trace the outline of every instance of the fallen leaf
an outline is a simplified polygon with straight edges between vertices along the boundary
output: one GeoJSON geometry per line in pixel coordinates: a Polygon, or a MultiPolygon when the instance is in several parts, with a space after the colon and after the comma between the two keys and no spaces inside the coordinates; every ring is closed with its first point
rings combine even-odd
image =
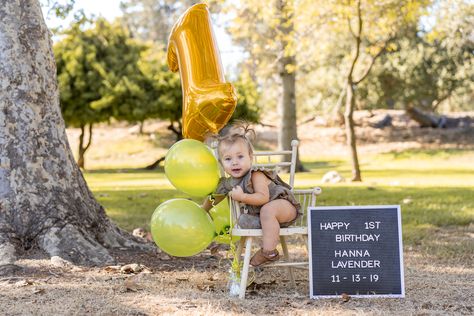
{"type": "Polygon", "coordinates": [[[145,238],[147,233],[146,232],[144,228],[140,227],[133,229],[132,235],[137,237],[144,238],[145,238]]]}
{"type": "Polygon", "coordinates": [[[132,264],[128,264],[121,267],[120,270],[121,272],[126,274],[137,273],[141,272],[144,268],[144,266],[139,264],[134,263],[132,264]]]}
{"type": "Polygon", "coordinates": [[[187,281],[190,279],[187,277],[177,277],[176,280],[181,281],[187,281]]]}
{"type": "Polygon", "coordinates": [[[343,302],[348,302],[351,298],[351,296],[345,293],[342,293],[341,298],[343,302]]]}
{"type": "Polygon", "coordinates": [[[17,287],[22,287],[26,286],[33,285],[33,281],[28,280],[24,279],[24,280],[17,281],[14,285],[17,287]]]}
{"type": "Polygon", "coordinates": [[[36,289],[31,293],[36,294],[44,294],[45,292],[46,291],[42,288],[37,288],[39,289],[36,289]]]}
{"type": "Polygon", "coordinates": [[[136,292],[143,289],[137,282],[138,281],[134,278],[130,277],[131,278],[127,278],[124,282],[124,287],[126,291],[136,292]]]}
{"type": "Polygon", "coordinates": [[[73,267],[74,265],[70,262],[58,256],[52,256],[50,260],[52,265],[58,267],[65,267],[63,268],[73,267]]]}
{"type": "Polygon", "coordinates": [[[219,280],[220,279],[220,275],[218,273],[214,273],[213,275],[208,278],[208,280],[213,281],[219,280]]]}
{"type": "Polygon", "coordinates": [[[108,266],[103,269],[107,272],[115,272],[119,271],[121,267],[117,265],[115,266],[108,266]]]}
{"type": "Polygon", "coordinates": [[[213,291],[215,288],[214,284],[201,284],[197,285],[197,288],[202,291],[206,292],[213,291]]]}
{"type": "Polygon", "coordinates": [[[169,256],[170,255],[165,254],[162,254],[160,258],[160,260],[164,261],[168,261],[173,259],[169,256]]]}

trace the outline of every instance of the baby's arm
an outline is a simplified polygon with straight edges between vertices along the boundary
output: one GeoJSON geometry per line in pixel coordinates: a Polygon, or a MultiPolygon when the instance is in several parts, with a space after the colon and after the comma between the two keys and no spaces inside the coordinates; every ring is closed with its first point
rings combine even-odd
{"type": "MultiPolygon", "coordinates": [[[[203,203],[202,208],[208,212],[213,206],[212,204],[212,200],[208,197],[206,197],[203,203]]],[[[220,202],[225,198],[225,195],[220,195],[216,197],[215,197],[214,201],[214,205],[216,205],[220,202]]]]}
{"type": "Polygon", "coordinates": [[[232,198],[237,201],[250,205],[259,206],[263,205],[269,202],[269,194],[268,185],[270,181],[262,172],[258,171],[252,173],[252,183],[254,191],[252,194],[244,193],[240,186],[236,186],[231,192],[232,198]]]}

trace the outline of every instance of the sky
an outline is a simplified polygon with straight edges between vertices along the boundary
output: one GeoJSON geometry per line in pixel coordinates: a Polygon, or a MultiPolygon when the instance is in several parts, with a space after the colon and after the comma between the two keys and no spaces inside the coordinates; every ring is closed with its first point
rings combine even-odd
{"type": "MultiPolygon", "coordinates": [[[[220,53],[223,66],[227,75],[231,75],[235,70],[238,63],[242,58],[242,54],[238,48],[233,45],[230,37],[222,27],[216,23],[212,25],[213,27],[220,53]]],[[[111,21],[116,17],[123,15],[120,9],[120,0],[76,0],[74,10],[83,9],[86,15],[89,16],[92,14],[96,16],[101,16],[111,21]]],[[[47,8],[43,6],[43,13],[47,24],[49,28],[61,26],[67,27],[72,19],[73,13],[71,13],[69,19],[63,20],[56,18],[53,13],[49,14],[47,8]]]]}

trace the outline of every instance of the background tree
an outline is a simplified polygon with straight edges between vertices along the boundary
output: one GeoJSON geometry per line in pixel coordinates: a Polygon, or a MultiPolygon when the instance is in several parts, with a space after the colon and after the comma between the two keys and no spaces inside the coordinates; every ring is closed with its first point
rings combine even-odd
{"type": "Polygon", "coordinates": [[[251,77],[248,71],[242,71],[239,75],[237,79],[234,83],[234,86],[237,92],[238,97],[237,104],[236,108],[232,116],[230,121],[240,120],[244,120],[251,123],[258,123],[260,120],[261,110],[259,106],[259,102],[261,95],[256,84],[251,77]]]}
{"type": "MultiPolygon", "coordinates": [[[[236,44],[242,47],[249,57],[241,66],[241,69],[247,69],[265,92],[260,103],[265,104],[265,111],[270,111],[271,108],[276,106],[278,110],[278,148],[287,150],[291,148],[291,140],[298,139],[296,121],[296,79],[297,73],[294,19],[295,5],[292,0],[258,1],[252,0],[245,0],[238,3],[226,0],[222,5],[224,12],[234,17],[229,25],[228,30],[236,44]]],[[[298,157],[297,170],[302,171],[303,167],[298,157]]]]}
{"type": "Polygon", "coordinates": [[[329,26],[333,33],[341,36],[342,41],[334,45],[344,52],[341,64],[341,70],[344,74],[343,86],[345,90],[345,100],[344,123],[346,131],[346,138],[352,163],[352,181],[362,181],[357,150],[353,113],[355,109],[357,86],[367,78],[376,60],[389,49],[392,42],[397,36],[401,32],[418,21],[423,6],[428,4],[425,0],[416,2],[408,1],[377,0],[371,1],[356,0],[352,1],[321,2],[316,10],[332,17],[328,22],[329,26]],[[340,46],[342,42],[344,46],[340,46]]]}
{"type": "Polygon", "coordinates": [[[389,103],[391,107],[406,109],[407,113],[423,127],[447,127],[448,120],[434,114],[444,105],[444,111],[461,110],[467,110],[466,105],[472,103],[472,96],[474,77],[474,58],[472,54],[474,44],[469,35],[474,31],[469,19],[474,14],[474,5],[469,5],[463,1],[441,1],[436,4],[439,17],[435,26],[427,30],[422,29],[422,25],[418,25],[401,40],[397,44],[395,52],[382,58],[376,74],[365,88],[366,91],[371,91],[372,97],[367,101],[381,105],[389,103]],[[457,102],[447,102],[451,99],[457,100],[457,102]]]}
{"type": "Polygon", "coordinates": [[[97,123],[107,121],[113,116],[122,118],[127,109],[133,108],[135,115],[131,120],[140,120],[147,111],[143,108],[149,103],[143,102],[146,92],[142,88],[139,83],[144,80],[142,74],[137,67],[141,52],[145,49],[143,45],[131,39],[126,29],[118,24],[111,24],[105,20],[99,18],[91,28],[85,29],[86,25],[82,22],[73,24],[69,30],[65,31],[63,39],[55,44],[54,49],[56,57],[62,114],[68,126],[81,128],[81,133],[79,137],[78,163],[79,167],[84,168],[85,164],[84,156],[92,141],[93,125],[97,123]],[[86,128],[89,132],[89,141],[84,141],[86,128]]]}
{"type": "Polygon", "coordinates": [[[128,234],[120,229],[108,219],[102,206],[98,204],[89,189],[72,155],[65,132],[65,125],[61,115],[55,65],[49,31],[44,22],[39,2],[34,0],[14,1],[0,0],[0,7],[0,74],[0,80],[3,88],[0,92],[0,265],[4,266],[2,271],[13,270],[17,252],[36,247],[52,257],[56,256],[80,264],[98,264],[114,261],[108,249],[114,247],[144,247],[128,234]]]}

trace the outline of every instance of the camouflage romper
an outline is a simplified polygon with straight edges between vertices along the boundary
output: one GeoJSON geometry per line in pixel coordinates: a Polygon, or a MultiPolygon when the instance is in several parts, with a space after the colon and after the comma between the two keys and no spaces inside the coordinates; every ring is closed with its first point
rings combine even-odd
{"type": "MultiPolygon", "coordinates": [[[[254,191],[251,179],[252,173],[256,171],[260,171],[270,180],[269,189],[270,201],[278,199],[285,199],[295,206],[297,212],[297,216],[292,221],[280,224],[281,227],[287,227],[294,223],[301,214],[301,208],[300,204],[296,199],[294,195],[291,191],[291,187],[280,178],[275,171],[269,170],[262,167],[252,167],[247,174],[240,178],[224,177],[220,178],[215,194],[227,194],[237,185],[241,187],[244,193],[252,194],[254,191]]],[[[240,215],[238,222],[239,227],[244,228],[256,228],[260,229],[261,227],[259,215],[260,213],[261,206],[248,205],[241,203],[240,215]]]]}

